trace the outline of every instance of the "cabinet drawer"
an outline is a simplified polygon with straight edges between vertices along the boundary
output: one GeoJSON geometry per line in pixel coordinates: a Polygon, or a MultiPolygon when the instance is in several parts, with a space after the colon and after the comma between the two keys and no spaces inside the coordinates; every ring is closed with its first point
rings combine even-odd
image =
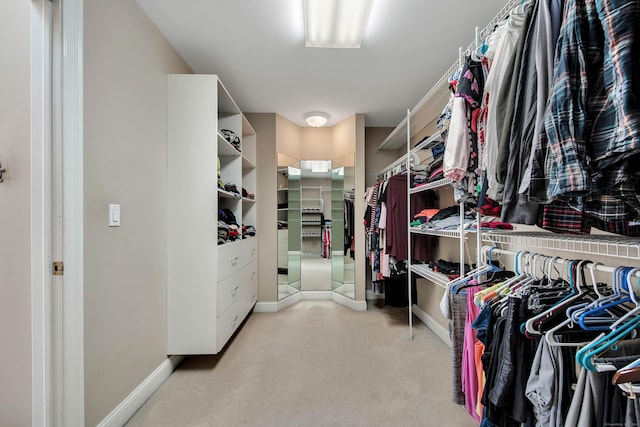
{"type": "Polygon", "coordinates": [[[224,346],[237,328],[242,322],[244,318],[243,314],[245,305],[243,301],[238,300],[229,307],[222,315],[218,317],[217,328],[217,348],[220,352],[224,346]]]}
{"type": "Polygon", "coordinates": [[[242,241],[243,247],[243,253],[246,257],[244,265],[245,265],[257,259],[258,255],[258,241],[255,237],[253,238],[249,238],[242,241]]]}
{"type": "Polygon", "coordinates": [[[246,277],[242,270],[240,272],[233,274],[222,281],[218,282],[217,297],[217,307],[218,313],[224,313],[234,302],[242,297],[243,289],[245,287],[244,282],[246,281],[246,277]]]}
{"type": "Polygon", "coordinates": [[[242,297],[247,305],[249,310],[257,300],[258,292],[258,261],[253,261],[244,269],[246,280],[244,284],[243,296],[242,297]]]}
{"type": "Polygon", "coordinates": [[[218,275],[217,280],[220,281],[237,272],[243,265],[247,264],[242,262],[243,258],[243,249],[242,242],[235,242],[233,243],[228,243],[218,246],[218,275]]]}

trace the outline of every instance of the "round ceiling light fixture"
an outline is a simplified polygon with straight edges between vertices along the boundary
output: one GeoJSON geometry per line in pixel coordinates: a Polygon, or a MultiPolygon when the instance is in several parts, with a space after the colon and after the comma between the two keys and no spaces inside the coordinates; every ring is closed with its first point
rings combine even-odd
{"type": "Polygon", "coordinates": [[[305,114],[305,118],[306,122],[309,126],[318,128],[324,126],[327,122],[329,116],[325,112],[316,111],[310,112],[305,114]]]}

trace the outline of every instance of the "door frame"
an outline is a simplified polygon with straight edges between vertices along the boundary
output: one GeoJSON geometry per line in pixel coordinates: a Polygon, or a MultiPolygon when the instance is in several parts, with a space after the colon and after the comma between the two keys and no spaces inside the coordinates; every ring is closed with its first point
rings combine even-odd
{"type": "Polygon", "coordinates": [[[52,278],[49,268],[51,261],[51,160],[52,138],[51,113],[51,84],[52,77],[50,72],[52,59],[52,4],[45,0],[31,0],[31,35],[30,47],[31,61],[31,197],[31,295],[32,363],[32,425],[51,426],[52,414],[52,398],[53,359],[51,325],[52,307],[52,278]]]}
{"type": "Polygon", "coordinates": [[[84,426],[83,253],[83,0],[31,0],[31,208],[32,376],[32,424],[40,426],[84,426]],[[53,276],[52,261],[64,261],[64,276],[53,276]]]}

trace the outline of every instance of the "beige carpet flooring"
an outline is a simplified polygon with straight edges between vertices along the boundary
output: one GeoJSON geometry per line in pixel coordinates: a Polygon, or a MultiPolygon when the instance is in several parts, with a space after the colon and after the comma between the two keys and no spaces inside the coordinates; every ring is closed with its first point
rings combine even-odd
{"type": "Polygon", "coordinates": [[[366,312],[356,312],[330,301],[303,301],[278,313],[253,313],[220,355],[188,357],[161,387],[128,422],[128,427],[212,426],[478,426],[463,408],[452,403],[450,351],[421,321],[414,322],[414,340],[409,342],[406,309],[372,307],[366,312]]]}

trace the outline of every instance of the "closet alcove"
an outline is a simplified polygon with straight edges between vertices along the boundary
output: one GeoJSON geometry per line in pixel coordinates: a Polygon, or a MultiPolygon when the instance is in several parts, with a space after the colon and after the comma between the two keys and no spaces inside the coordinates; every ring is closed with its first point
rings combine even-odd
{"type": "MultiPolygon", "coordinates": [[[[562,2],[509,2],[481,32],[477,27],[475,41],[465,50],[460,47],[460,57],[398,126],[378,146],[378,152],[396,153],[398,159],[379,169],[371,201],[382,194],[390,180],[412,183],[394,190],[412,201],[414,195],[435,189],[439,203],[432,208],[453,207],[445,213],[456,221],[443,222],[439,212],[423,212],[410,202],[401,216],[411,222],[406,241],[421,236],[437,237],[437,246],[430,261],[419,259],[407,242],[407,286],[416,281],[417,296],[409,300],[409,337],[414,314],[452,348],[452,402],[465,406],[470,416],[481,424],[518,425],[534,421],[539,425],[637,425],[638,360],[637,331],[640,323],[637,281],[640,259],[636,209],[637,187],[625,194],[594,180],[586,191],[577,191],[574,187],[558,188],[558,154],[535,143],[540,140],[523,138],[522,111],[537,100],[532,128],[549,138],[549,148],[559,139],[553,130],[566,125],[564,112],[578,104],[571,101],[575,88],[559,93],[567,73],[559,64],[571,62],[583,51],[569,52],[566,48],[579,19],[576,4],[569,2],[561,14],[562,2]],[[497,43],[496,28],[513,30],[523,15],[529,23],[516,32],[523,42],[545,25],[559,29],[558,44],[551,43],[548,58],[535,57],[538,74],[528,74],[522,65],[533,62],[533,49],[510,56],[494,56],[485,87],[478,91],[483,74],[476,73],[478,48],[491,36],[487,50],[497,43]],[[518,82],[538,82],[534,96],[513,95],[513,113],[504,114],[494,103],[502,89],[491,76],[512,77],[498,61],[517,62],[518,82]],[[443,162],[438,165],[434,149],[429,155],[431,138],[445,132],[443,162]],[[508,124],[503,136],[516,144],[493,146],[498,140],[493,118],[508,124]],[[450,76],[456,76],[455,94],[446,110],[450,76]],[[456,165],[450,154],[469,148],[469,156],[456,165]],[[482,95],[484,112],[474,111],[480,103],[473,105],[471,92],[482,95]],[[544,177],[546,188],[534,188],[534,178],[544,177]],[[474,213],[464,203],[477,197],[474,213]],[[452,272],[451,264],[469,263],[452,272]],[[609,203],[619,208],[614,218],[609,203]],[[533,162],[520,164],[516,156],[533,162]],[[500,203],[500,212],[493,203],[492,196],[500,203]],[[500,273],[513,276],[513,280],[500,277],[500,273]],[[583,196],[577,207],[575,194],[583,196]],[[603,405],[617,410],[600,410],[603,405]],[[584,403],[594,401],[596,408],[584,403]],[[554,72],[542,73],[543,67],[554,72]]],[[[596,141],[612,129],[623,129],[622,123],[575,122],[567,124],[572,136],[558,142],[563,147],[571,146],[577,135],[588,135],[578,143],[581,162],[586,152],[591,174],[628,174],[629,169],[618,169],[595,160],[614,162],[615,152],[604,153],[596,141]]],[[[596,85],[586,98],[585,116],[601,114],[594,106],[606,87],[596,85]]],[[[613,7],[588,25],[602,25],[607,38],[613,35],[607,25],[619,11],[613,7]]],[[[610,77],[608,89],[623,83],[607,73],[607,66],[595,61],[586,68],[597,77],[599,70],[610,77]]],[[[382,256],[372,261],[372,274],[388,289],[382,256]]],[[[594,38],[590,54],[623,58],[624,51],[608,52],[607,42],[597,46],[594,38]]],[[[609,100],[627,102],[626,93],[619,91],[609,100]]],[[[572,181],[579,174],[562,162],[572,181]]],[[[520,95],[521,85],[504,86],[520,95]]],[[[370,220],[374,233],[385,228],[370,220]]],[[[620,150],[629,159],[637,152],[620,150]]],[[[598,80],[590,76],[580,84],[598,80]]],[[[617,108],[613,101],[608,112],[617,108]]]]}
{"type": "Polygon", "coordinates": [[[364,250],[364,235],[361,227],[351,227],[345,231],[345,200],[351,203],[349,213],[354,220],[363,216],[364,210],[360,195],[364,193],[364,115],[356,113],[331,127],[315,128],[300,126],[277,114],[247,114],[248,119],[257,132],[258,191],[267,200],[258,213],[257,224],[265,239],[260,244],[261,254],[259,268],[261,280],[256,311],[278,311],[304,299],[328,299],[358,311],[366,311],[365,288],[365,260],[356,254],[364,250]],[[326,163],[327,167],[323,177],[313,177],[304,172],[306,162],[326,163]],[[324,264],[322,275],[314,273],[310,264],[324,264]],[[345,238],[352,239],[353,245],[345,246],[345,238]]]}

